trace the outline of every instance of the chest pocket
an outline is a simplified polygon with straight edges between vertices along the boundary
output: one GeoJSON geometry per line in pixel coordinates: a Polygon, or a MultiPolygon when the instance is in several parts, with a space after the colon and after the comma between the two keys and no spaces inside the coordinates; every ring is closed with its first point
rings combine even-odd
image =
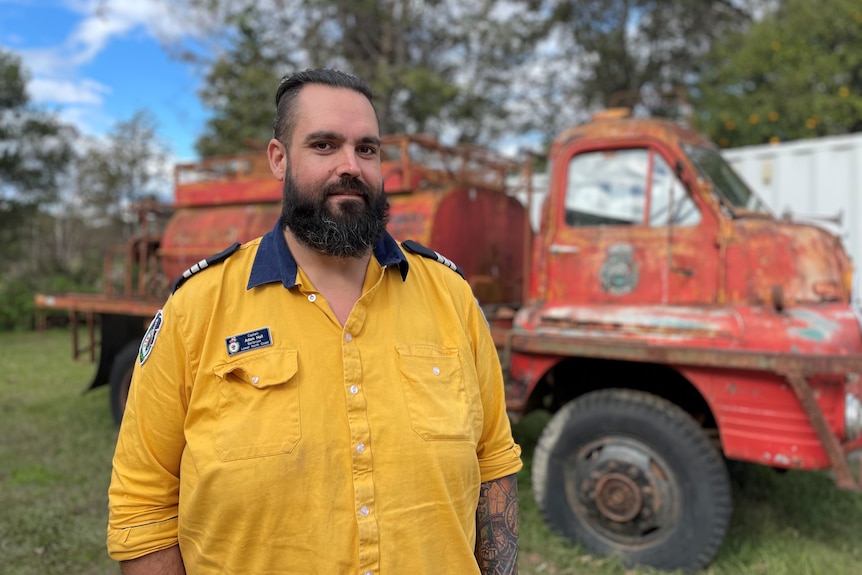
{"type": "Polygon", "coordinates": [[[296,350],[273,350],[241,357],[215,367],[214,373],[219,379],[218,421],[215,442],[215,448],[220,460],[227,461],[270,456],[290,453],[301,439],[300,396],[297,378],[298,364],[296,350]]]}
{"type": "Polygon", "coordinates": [[[403,382],[402,387],[413,430],[425,440],[469,440],[471,436],[469,416],[470,412],[458,350],[426,345],[397,345],[398,360],[403,382]]]}

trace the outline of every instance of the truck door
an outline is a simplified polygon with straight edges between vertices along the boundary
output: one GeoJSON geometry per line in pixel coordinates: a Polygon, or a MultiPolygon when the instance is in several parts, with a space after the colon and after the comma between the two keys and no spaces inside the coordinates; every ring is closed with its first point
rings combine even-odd
{"type": "Polygon", "coordinates": [[[702,224],[702,211],[691,197],[664,155],[654,148],[646,146],[607,150],[582,151],[571,156],[565,165],[556,165],[556,219],[545,245],[547,250],[547,300],[577,304],[606,303],[633,304],[676,304],[714,301],[717,281],[717,250],[714,233],[707,233],[702,224]]]}

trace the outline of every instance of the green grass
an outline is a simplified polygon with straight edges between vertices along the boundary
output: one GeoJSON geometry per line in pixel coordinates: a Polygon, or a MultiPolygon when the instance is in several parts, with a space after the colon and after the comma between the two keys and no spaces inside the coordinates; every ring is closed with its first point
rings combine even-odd
{"type": "Polygon", "coordinates": [[[43,333],[0,333],[0,558],[0,571],[6,575],[96,574],[119,573],[118,567],[105,554],[105,527],[107,519],[107,491],[115,432],[110,416],[106,388],[84,394],[94,370],[94,365],[74,363],[71,359],[70,333],[66,331],[51,331],[43,333]]]}
{"type": "MultiPolygon", "coordinates": [[[[53,330],[42,333],[0,333],[0,572],[4,575],[117,575],[118,567],[107,557],[104,548],[107,513],[106,494],[116,433],[111,420],[106,387],[84,394],[95,366],[71,361],[69,331],[53,330]]],[[[729,535],[715,560],[703,575],[857,575],[862,573],[862,495],[838,491],[827,473],[790,472],[782,475],[758,466],[740,466],[733,472],[735,508],[729,535]]],[[[524,449],[526,466],[520,475],[521,505],[521,575],[642,575],[658,573],[649,569],[627,569],[614,559],[591,557],[546,529],[532,500],[529,482],[529,458],[544,421],[541,413],[532,415],[515,427],[516,438],[524,449]]]]}

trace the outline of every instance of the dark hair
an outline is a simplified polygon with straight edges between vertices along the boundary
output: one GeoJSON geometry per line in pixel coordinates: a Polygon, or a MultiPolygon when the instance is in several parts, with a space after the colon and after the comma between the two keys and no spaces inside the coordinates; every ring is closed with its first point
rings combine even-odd
{"type": "Polygon", "coordinates": [[[337,70],[327,69],[310,69],[293,74],[282,76],[275,96],[276,112],[273,124],[274,137],[287,147],[296,123],[295,113],[297,96],[305,85],[316,84],[337,88],[350,89],[365,96],[373,106],[372,93],[367,84],[360,78],[337,70]]]}

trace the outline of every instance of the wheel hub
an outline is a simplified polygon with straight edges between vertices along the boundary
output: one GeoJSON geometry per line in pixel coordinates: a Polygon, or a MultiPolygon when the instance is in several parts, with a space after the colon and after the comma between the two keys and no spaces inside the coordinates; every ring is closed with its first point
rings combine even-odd
{"type": "Polygon", "coordinates": [[[643,497],[637,483],[625,475],[618,473],[611,473],[600,478],[595,487],[595,503],[598,509],[604,516],[613,521],[624,522],[631,521],[639,514],[643,505],[643,497]]]}
{"type": "Polygon", "coordinates": [[[652,538],[661,536],[663,528],[671,527],[676,511],[676,503],[679,489],[666,463],[645,445],[633,439],[606,437],[587,445],[573,456],[566,466],[566,485],[567,497],[572,508],[587,524],[601,535],[621,544],[639,545],[652,538]]]}

